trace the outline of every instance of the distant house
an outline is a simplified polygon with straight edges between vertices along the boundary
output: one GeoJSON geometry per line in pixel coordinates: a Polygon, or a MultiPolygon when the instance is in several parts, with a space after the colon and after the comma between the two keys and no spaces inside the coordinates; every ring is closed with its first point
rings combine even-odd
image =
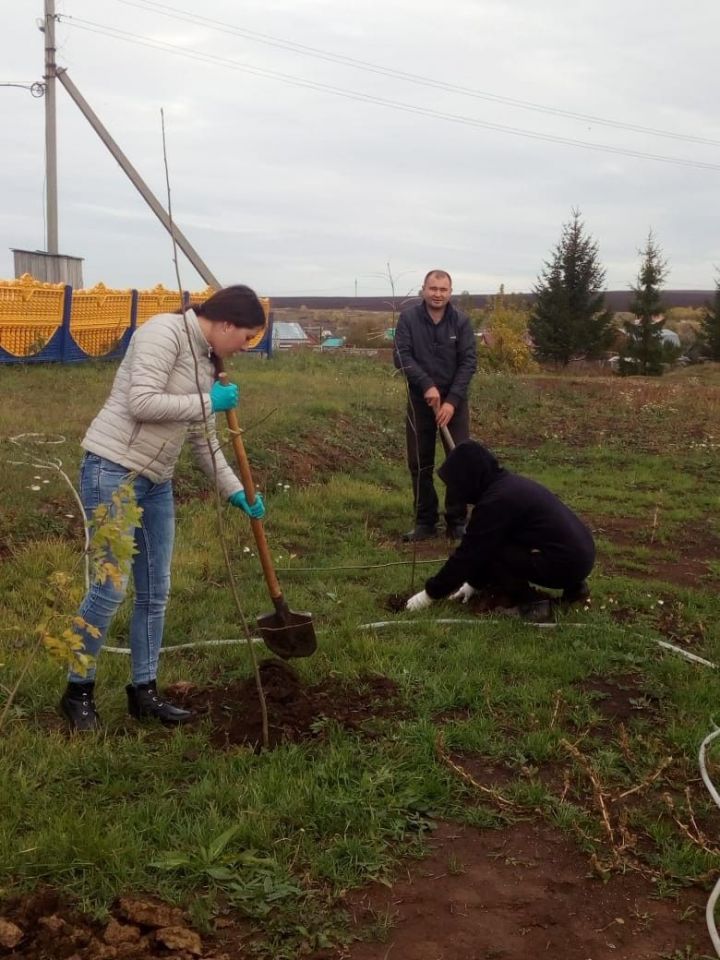
{"type": "Polygon", "coordinates": [[[299,322],[294,322],[274,321],[272,332],[272,344],[273,350],[285,350],[308,346],[312,345],[314,341],[310,338],[299,322]]]}
{"type": "MultiPolygon", "coordinates": [[[[665,327],[662,327],[659,332],[660,337],[663,343],[671,347],[681,348],[681,340],[679,336],[676,332],[665,327]]],[[[627,331],[622,327],[617,330],[616,340],[620,341],[616,344],[619,350],[623,343],[627,338],[627,331]]],[[[653,323],[664,320],[662,313],[651,317],[653,323]]],[[[639,318],[634,317],[631,321],[634,326],[638,326],[640,322],[639,318]]]]}
{"type": "Polygon", "coordinates": [[[661,338],[664,343],[674,347],[681,348],[681,341],[679,335],[674,331],[664,328],[660,332],[661,338]]]}

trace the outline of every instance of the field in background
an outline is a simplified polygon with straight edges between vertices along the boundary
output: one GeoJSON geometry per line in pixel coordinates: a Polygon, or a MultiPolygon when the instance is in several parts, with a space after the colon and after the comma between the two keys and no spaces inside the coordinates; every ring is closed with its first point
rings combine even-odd
{"type": "MultiPolygon", "coordinates": [[[[221,936],[218,918],[240,926],[234,957],[252,949],[281,959],[322,950],[331,957],[352,933],[391,941],[405,929],[377,904],[363,913],[350,893],[373,880],[395,881],[400,857],[425,853],[437,835],[435,868],[454,878],[470,870],[471,840],[457,851],[445,824],[509,844],[507,856],[523,862],[517,831],[536,822],[608,881],[591,880],[587,901],[633,878],[633,901],[646,924],[625,915],[622,934],[655,944],[653,956],[696,958],[706,949],[701,900],[720,867],[715,839],[720,818],[698,779],[695,752],[718,710],[716,673],[658,648],[658,638],[720,663],[720,371],[709,364],[653,380],[560,376],[477,376],[472,392],[473,435],[489,444],[508,466],[544,482],[570,503],[593,527],[600,551],[590,608],[561,614],[558,627],[548,631],[497,618],[443,626],[432,618],[470,615],[441,603],[425,618],[389,612],[389,597],[418,589],[434,564],[381,566],[413,558],[399,537],[412,523],[408,480],[403,459],[403,385],[390,366],[367,359],[301,353],[236,361],[246,445],[268,504],[267,535],[291,606],[313,611],[320,641],[319,654],[298,666],[305,686],[342,681],[363,692],[382,678],[392,684],[393,700],[353,724],[320,715],[308,737],[264,755],[216,745],[208,722],[176,732],[136,727],[123,714],[127,659],[114,653],[103,656],[97,694],[108,735],[88,741],[65,739],[54,708],[63,684],[59,670],[41,656],[24,677],[1,740],[0,881],[4,897],[49,882],[102,917],[118,895],[150,891],[188,907],[192,923],[208,937],[221,936]],[[658,893],[679,907],[671,924],[654,913],[658,893]],[[360,625],[385,619],[409,625],[373,631],[360,625]],[[445,754],[471,777],[463,778],[439,754],[441,733],[445,754]],[[610,832],[598,798],[605,796],[610,832]]],[[[81,529],[73,498],[55,473],[9,463],[23,458],[7,437],[37,431],[65,441],[51,450],[76,477],[80,437],[110,388],[113,366],[85,365],[3,369],[0,379],[0,706],[21,671],[43,612],[48,579],[55,570],[69,571],[79,592],[81,529]]],[[[177,477],[178,533],[165,644],[239,637],[241,632],[227,589],[207,480],[184,457],[177,477]]],[[[248,653],[239,645],[163,654],[162,681],[220,686],[249,677],[248,653]]],[[[236,511],[227,511],[231,550],[247,617],[270,609],[248,525],[236,511]]],[[[441,561],[447,546],[440,540],[423,548],[420,559],[441,561]]],[[[109,644],[124,645],[126,611],[114,626],[109,644]]],[[[544,929],[519,946],[540,950],[550,934],[544,929]]],[[[627,940],[627,953],[593,952],[595,956],[645,956],[627,940]]]]}

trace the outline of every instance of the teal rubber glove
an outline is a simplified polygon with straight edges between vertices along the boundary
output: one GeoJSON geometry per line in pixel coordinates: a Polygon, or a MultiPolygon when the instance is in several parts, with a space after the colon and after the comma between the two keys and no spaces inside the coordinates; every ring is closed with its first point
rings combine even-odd
{"type": "Polygon", "coordinates": [[[223,384],[219,381],[215,381],[210,391],[211,409],[213,413],[230,410],[237,406],[239,402],[239,389],[237,385],[232,383],[223,384]]]}
{"type": "Polygon", "coordinates": [[[230,496],[229,501],[233,506],[241,509],[249,516],[253,519],[262,519],[265,515],[265,507],[262,495],[257,491],[255,495],[255,502],[251,505],[248,503],[245,491],[241,490],[230,496]]]}

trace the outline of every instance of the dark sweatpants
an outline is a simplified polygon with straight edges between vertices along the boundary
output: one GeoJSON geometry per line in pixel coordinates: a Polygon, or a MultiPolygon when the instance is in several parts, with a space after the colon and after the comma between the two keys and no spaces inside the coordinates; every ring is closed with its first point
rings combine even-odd
{"type": "Polygon", "coordinates": [[[593,565],[590,559],[583,565],[575,564],[570,568],[538,550],[531,550],[521,544],[505,543],[491,560],[474,568],[470,584],[476,588],[487,587],[498,588],[511,595],[518,593],[522,594],[527,588],[529,582],[539,586],[557,589],[567,589],[577,585],[589,575],[593,565]]]}
{"type": "MultiPolygon", "coordinates": [[[[433,481],[436,443],[438,431],[434,411],[424,399],[411,396],[408,404],[406,418],[406,440],[408,464],[412,480],[415,517],[417,525],[436,526],[439,516],[438,498],[433,481]]],[[[467,401],[462,401],[456,408],[453,416],[447,426],[455,445],[469,439],[469,411],[467,401]]],[[[445,517],[448,528],[465,524],[467,516],[467,504],[452,500],[445,494],[445,517]]],[[[449,451],[441,434],[441,439],[446,455],[449,451]]]]}

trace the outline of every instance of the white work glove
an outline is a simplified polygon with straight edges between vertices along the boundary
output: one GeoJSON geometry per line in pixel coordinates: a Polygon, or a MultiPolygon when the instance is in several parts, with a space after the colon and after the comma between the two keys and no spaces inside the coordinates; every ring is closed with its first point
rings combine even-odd
{"type": "Polygon", "coordinates": [[[432,604],[432,599],[425,590],[424,590],[409,598],[406,604],[406,610],[413,611],[418,611],[426,608],[432,604]]]}
{"type": "Polygon", "coordinates": [[[475,595],[478,591],[466,582],[454,593],[450,594],[449,599],[453,601],[463,602],[463,604],[467,604],[470,598],[475,595]]]}

